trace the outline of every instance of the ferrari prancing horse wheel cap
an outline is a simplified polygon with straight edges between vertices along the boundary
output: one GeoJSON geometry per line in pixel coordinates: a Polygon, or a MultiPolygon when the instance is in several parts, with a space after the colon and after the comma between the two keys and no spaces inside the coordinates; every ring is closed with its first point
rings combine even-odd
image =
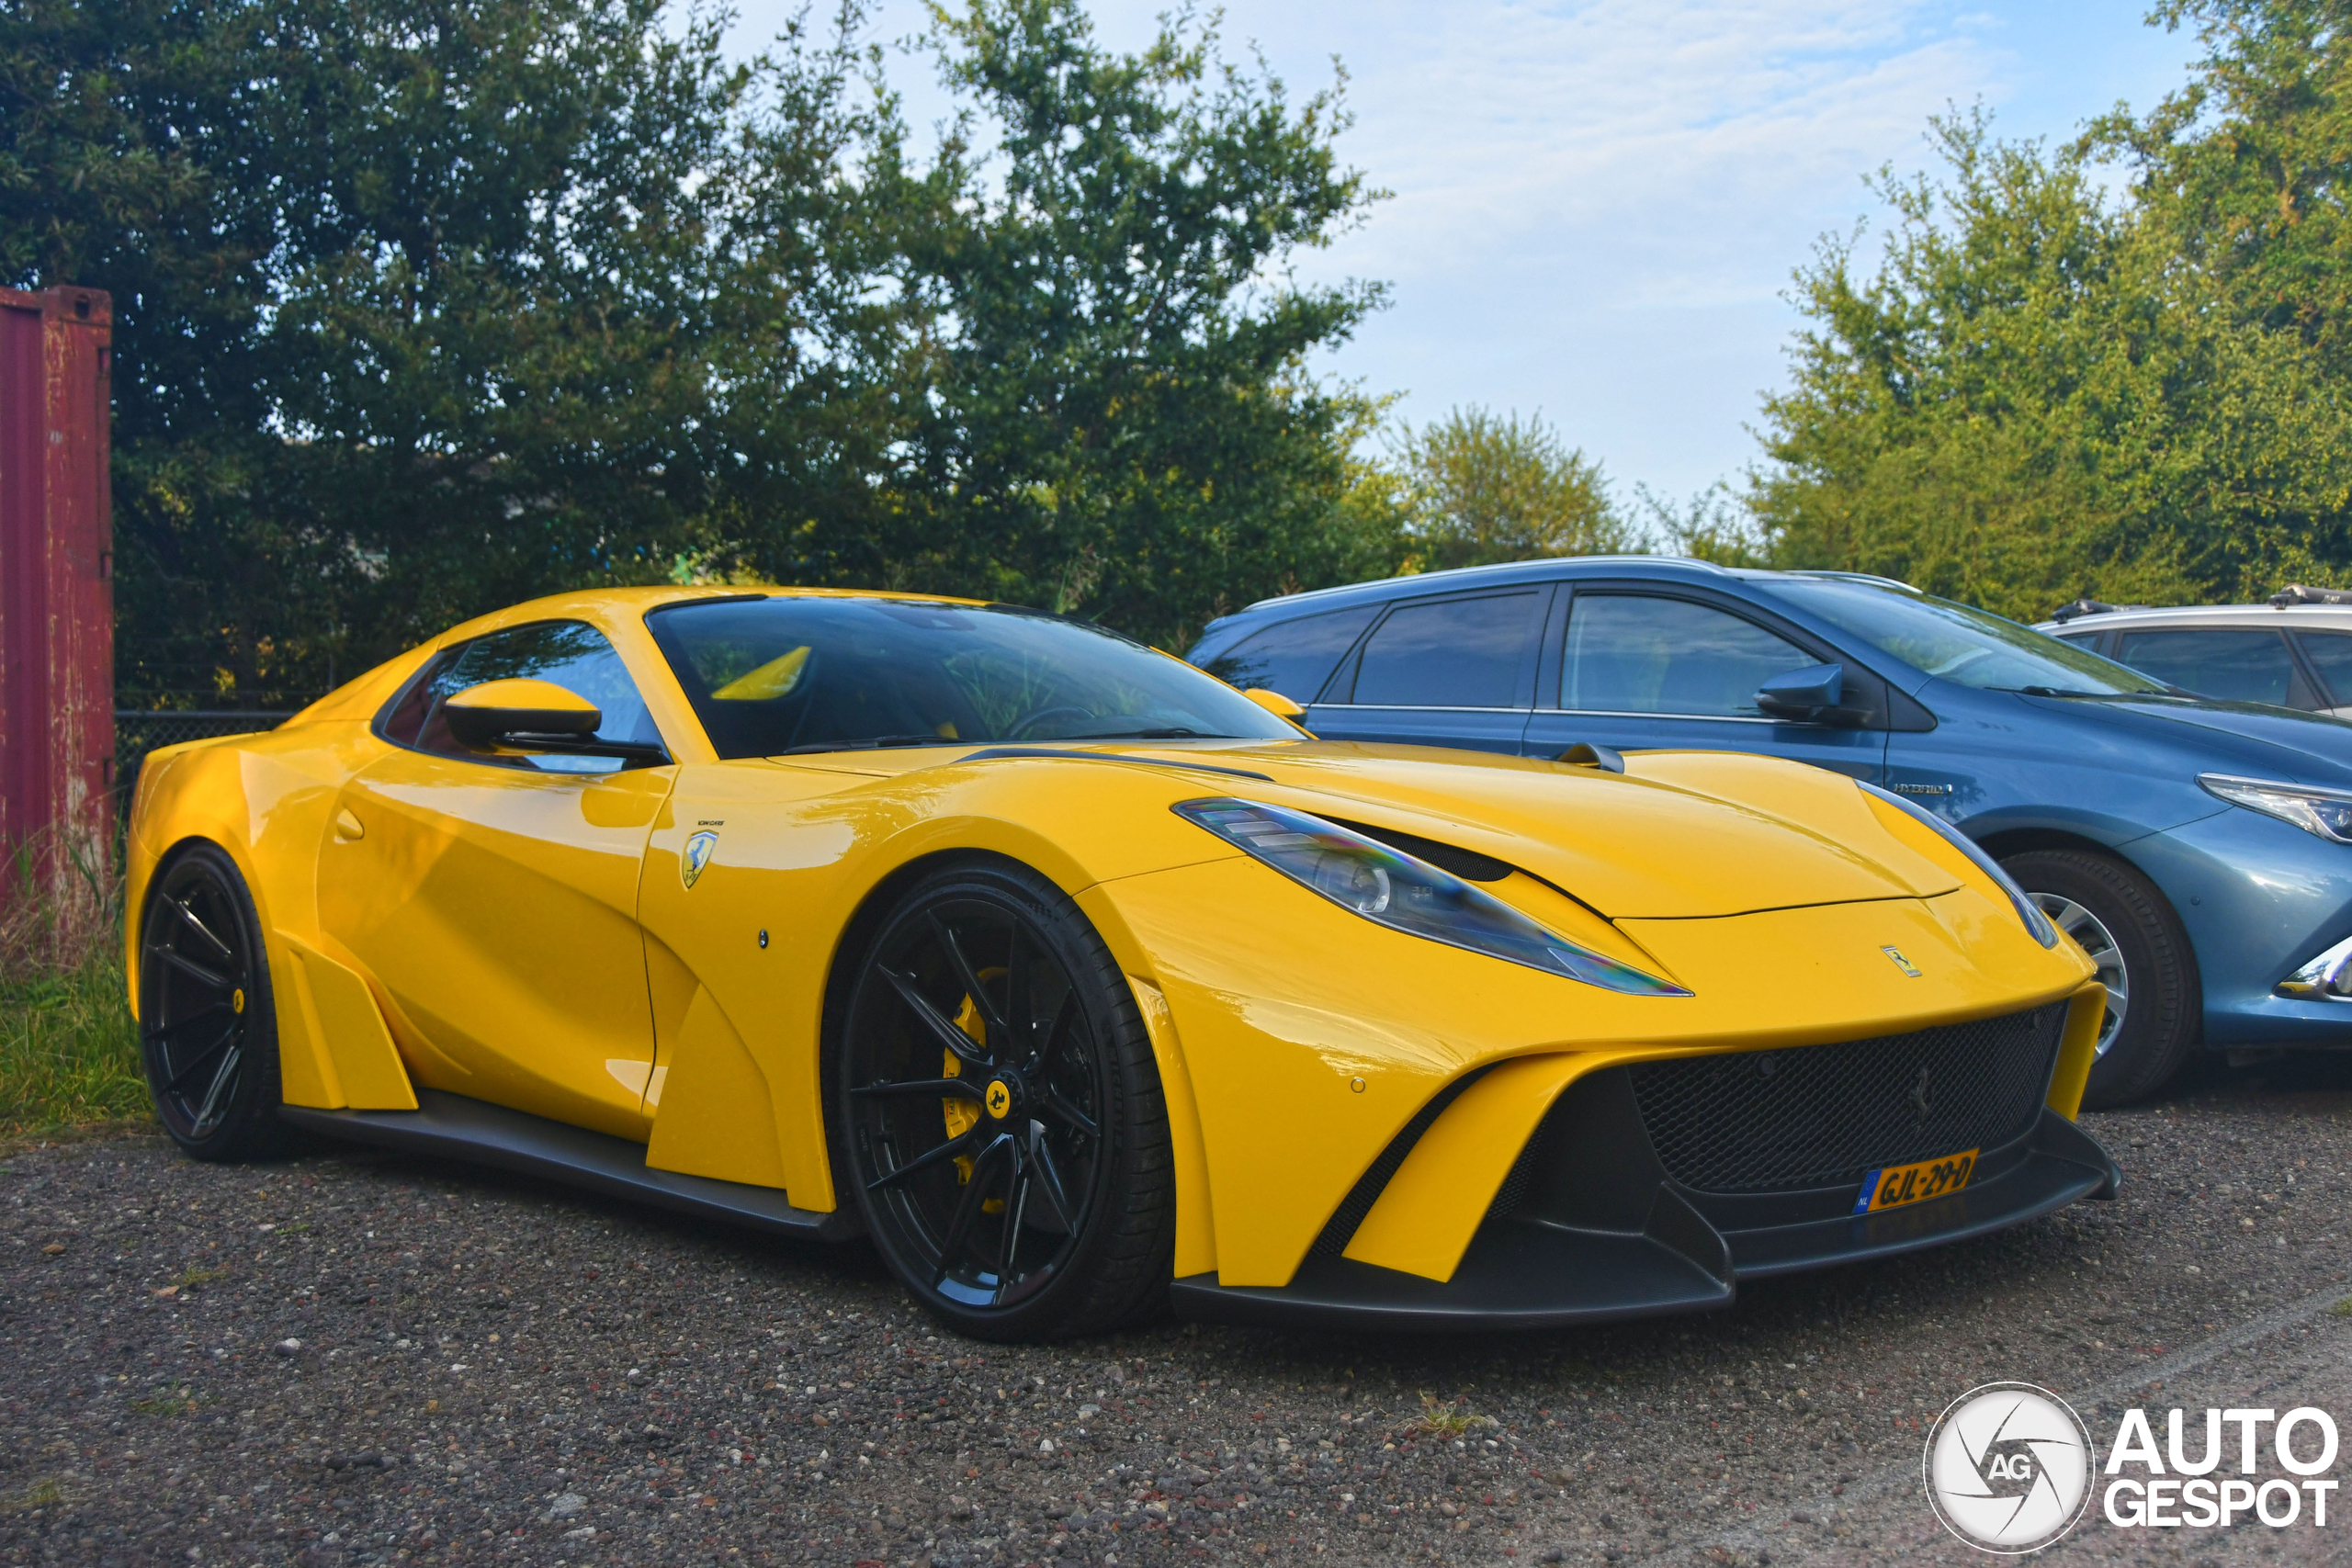
{"type": "Polygon", "coordinates": [[[1011,1088],[1004,1079],[999,1078],[990,1082],[986,1091],[986,1107],[992,1118],[1002,1119],[1009,1113],[1012,1098],[1011,1088]]]}

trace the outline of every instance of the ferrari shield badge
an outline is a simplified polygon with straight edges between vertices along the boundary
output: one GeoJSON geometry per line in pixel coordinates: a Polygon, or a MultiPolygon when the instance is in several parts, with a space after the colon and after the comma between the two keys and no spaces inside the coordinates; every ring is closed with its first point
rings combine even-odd
{"type": "MultiPolygon", "coordinates": [[[[1921,977],[1921,971],[1914,965],[1897,947],[1887,945],[1881,949],[1905,976],[1914,978],[1921,977]]],[[[690,874],[689,885],[692,879],[690,874]]]]}
{"type": "Polygon", "coordinates": [[[694,833],[685,840],[680,863],[680,873],[684,886],[689,889],[693,887],[715,853],[718,835],[715,831],[704,830],[694,833]]]}

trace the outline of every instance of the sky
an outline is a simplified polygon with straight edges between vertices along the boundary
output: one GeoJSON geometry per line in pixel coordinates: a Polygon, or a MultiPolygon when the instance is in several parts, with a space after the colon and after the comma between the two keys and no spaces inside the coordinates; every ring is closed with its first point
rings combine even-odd
{"type": "MultiPolygon", "coordinates": [[[[2007,0],[1967,6],[1920,0],[1227,0],[1221,29],[1229,56],[1258,49],[1296,97],[1330,84],[1334,55],[1345,64],[1354,125],[1339,142],[1341,157],[1394,194],[1355,231],[1296,262],[1301,278],[1385,280],[1392,303],[1316,366],[1374,394],[1398,394],[1396,417],[1421,423],[1464,404],[1542,415],[1605,469],[1623,500],[1639,484],[1675,501],[1743,476],[1761,455],[1754,429],[1762,394],[1786,383],[1786,346],[1801,321],[1783,297],[1820,236],[1879,216],[1862,176],[1883,165],[1922,168],[1928,116],[1981,102],[2002,137],[2061,140],[2120,101],[2143,112],[2183,80],[2196,40],[2143,25],[2147,0],[2007,0]]],[[[1130,50],[1147,43],[1168,0],[1098,0],[1090,9],[1104,44],[1130,50]]],[[[797,9],[798,0],[744,0],[731,45],[755,49],[797,9]]],[[[895,74],[911,119],[926,125],[947,110],[924,65],[906,61],[895,74]]],[[[880,0],[875,33],[895,39],[922,25],[916,0],[880,0]]]]}

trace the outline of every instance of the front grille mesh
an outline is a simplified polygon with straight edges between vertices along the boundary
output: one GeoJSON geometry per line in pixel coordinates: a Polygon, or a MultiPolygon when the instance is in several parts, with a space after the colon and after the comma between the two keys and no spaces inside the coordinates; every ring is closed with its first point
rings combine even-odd
{"type": "Polygon", "coordinates": [[[1649,1063],[1630,1068],[1634,1095],[1654,1148],[1669,1175],[1690,1190],[1724,1193],[1804,1190],[1858,1180],[1871,1169],[2004,1144],[2029,1129],[2046,1094],[2066,1012],[2064,1002],[2005,1017],[1849,1043],[1649,1063]]]}

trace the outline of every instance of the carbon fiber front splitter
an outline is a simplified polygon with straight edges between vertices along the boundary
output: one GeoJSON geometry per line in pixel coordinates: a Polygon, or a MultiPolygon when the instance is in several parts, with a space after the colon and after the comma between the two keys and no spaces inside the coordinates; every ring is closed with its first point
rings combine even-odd
{"type": "MultiPolygon", "coordinates": [[[[2046,1109],[2022,1138],[1979,1159],[1980,1179],[1946,1197],[1871,1214],[1821,1213],[1838,1199],[1833,1191],[1729,1201],[1683,1190],[1660,1172],[1634,1166],[1625,1179],[1648,1191],[1617,1190],[1606,1205],[1633,1222],[1620,1228],[1591,1227],[1527,1210],[1487,1218],[1450,1280],[1439,1281],[1329,1255],[1310,1257],[1285,1287],[1227,1287],[1208,1274],[1176,1280],[1172,1294],[1179,1312],[1210,1320],[1420,1332],[1547,1327],[1721,1308],[1734,1302],[1738,1280],[1894,1255],[1977,1236],[2032,1220],[2084,1198],[2113,1196],[2120,1173],[2095,1140],[2046,1109]]],[[[1854,1189],[1838,1189],[1850,1204],[1854,1189]]]]}

